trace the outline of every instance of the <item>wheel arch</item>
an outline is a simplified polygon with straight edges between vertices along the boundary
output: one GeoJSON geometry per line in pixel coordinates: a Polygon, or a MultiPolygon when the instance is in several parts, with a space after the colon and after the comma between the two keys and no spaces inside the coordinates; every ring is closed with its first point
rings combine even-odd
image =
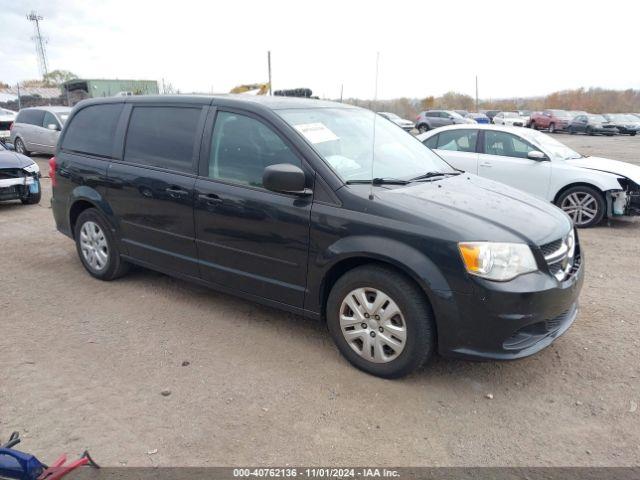
{"type": "Polygon", "coordinates": [[[321,271],[316,301],[320,309],[321,319],[325,317],[326,302],[333,285],[343,275],[353,269],[363,265],[375,264],[385,266],[392,269],[405,276],[415,283],[425,295],[430,304],[433,305],[434,290],[450,290],[449,285],[438,267],[423,253],[396,240],[385,239],[384,243],[378,238],[370,237],[359,239],[351,237],[347,237],[334,246],[334,255],[321,271]],[[358,245],[368,248],[349,248],[358,245]]]}
{"type": "Polygon", "coordinates": [[[68,215],[69,225],[72,236],[74,235],[76,222],[80,214],[88,208],[94,208],[102,213],[106,218],[112,230],[115,230],[112,213],[111,209],[102,195],[93,188],[86,186],[79,186],[75,188],[70,196],[68,211],[68,215]]]}

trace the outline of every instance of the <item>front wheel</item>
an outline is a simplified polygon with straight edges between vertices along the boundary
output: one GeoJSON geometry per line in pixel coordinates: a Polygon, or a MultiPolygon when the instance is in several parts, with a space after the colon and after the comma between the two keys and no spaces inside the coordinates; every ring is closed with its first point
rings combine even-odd
{"type": "Polygon", "coordinates": [[[635,132],[631,132],[630,135],[631,136],[635,136],[637,132],[633,131],[635,132]]]}
{"type": "Polygon", "coordinates": [[[537,130],[537,126],[536,126],[535,122],[532,121],[529,126],[531,129],[536,130],[537,130]]]}
{"type": "Polygon", "coordinates": [[[591,127],[587,127],[586,131],[585,133],[591,136],[594,136],[594,133],[591,127]]]}
{"type": "Polygon", "coordinates": [[[30,153],[26,148],[22,139],[18,137],[15,141],[14,147],[16,152],[23,155],[28,156],[30,155],[30,153]]]}
{"type": "Polygon", "coordinates": [[[83,211],[77,219],[75,227],[75,236],[77,251],[82,263],[85,268],[93,277],[103,280],[112,280],[123,275],[128,271],[129,265],[121,257],[113,234],[106,220],[96,208],[90,208],[83,211]]]}
{"type": "Polygon", "coordinates": [[[601,193],[594,188],[586,186],[577,186],[566,190],[557,200],[555,204],[569,215],[577,228],[587,228],[598,224],[604,216],[605,208],[605,202],[601,193]]]}
{"type": "Polygon", "coordinates": [[[548,129],[549,133],[555,133],[556,131],[555,125],[554,123],[550,123],[548,129]]]}
{"type": "Polygon", "coordinates": [[[370,374],[386,378],[397,378],[408,374],[424,364],[435,351],[435,330],[432,313],[424,292],[408,278],[387,267],[375,265],[356,267],[343,275],[332,288],[327,302],[326,313],[328,329],[341,354],[356,367],[370,374]]]}

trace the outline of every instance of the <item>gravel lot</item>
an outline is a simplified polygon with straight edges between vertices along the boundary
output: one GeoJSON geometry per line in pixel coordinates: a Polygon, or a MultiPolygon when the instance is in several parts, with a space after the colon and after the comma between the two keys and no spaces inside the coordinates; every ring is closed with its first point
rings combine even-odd
{"type": "MultiPolygon", "coordinates": [[[[22,448],[49,462],[65,450],[73,456],[88,448],[99,463],[112,466],[189,465],[378,465],[382,466],[525,465],[640,465],[640,268],[639,249],[640,219],[614,221],[580,233],[588,265],[580,315],[573,327],[549,348],[531,358],[509,363],[473,363],[436,358],[427,368],[400,382],[381,380],[357,371],[341,358],[322,325],[141,269],[118,281],[104,284],[86,274],[77,258],[73,242],[56,232],[49,205],[50,182],[43,178],[44,194],[41,205],[0,204],[0,267],[2,274],[0,352],[0,439],[18,429],[24,438],[22,448]]],[[[640,137],[557,136],[582,152],[640,163],[640,137]]],[[[46,157],[37,157],[45,173],[46,157]]]]}

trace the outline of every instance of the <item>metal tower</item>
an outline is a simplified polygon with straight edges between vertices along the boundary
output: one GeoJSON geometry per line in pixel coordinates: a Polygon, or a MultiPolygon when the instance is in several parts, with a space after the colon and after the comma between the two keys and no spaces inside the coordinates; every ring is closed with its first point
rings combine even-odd
{"type": "Polygon", "coordinates": [[[31,11],[27,16],[27,20],[34,22],[34,30],[35,34],[32,38],[35,43],[39,66],[40,72],[44,79],[48,73],[48,69],[45,47],[45,40],[42,36],[39,23],[44,18],[39,15],[35,11],[31,11]]]}

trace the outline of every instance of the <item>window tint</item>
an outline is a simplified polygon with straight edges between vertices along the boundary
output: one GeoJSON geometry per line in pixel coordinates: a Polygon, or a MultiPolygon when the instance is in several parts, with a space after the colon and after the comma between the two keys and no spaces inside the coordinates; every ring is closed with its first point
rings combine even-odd
{"type": "Polygon", "coordinates": [[[133,163],[159,167],[186,172],[193,172],[194,156],[194,150],[201,112],[201,108],[159,107],[135,107],[132,112],[127,134],[124,160],[133,163]]]}
{"type": "Polygon", "coordinates": [[[475,152],[478,133],[477,130],[452,130],[448,131],[440,132],[437,147],[437,148],[443,150],[448,150],[466,152],[475,152]]]}
{"type": "Polygon", "coordinates": [[[43,128],[47,128],[49,124],[53,124],[59,127],[59,123],[54,115],[50,112],[45,112],[42,124],[43,128]]]}
{"type": "Polygon", "coordinates": [[[514,135],[504,132],[487,130],[485,133],[485,153],[495,155],[523,158],[527,158],[528,153],[537,149],[532,146],[527,142],[514,135]]]}
{"type": "Polygon", "coordinates": [[[435,135],[423,141],[424,145],[431,149],[435,149],[437,144],[438,138],[439,135],[435,135]]]}
{"type": "Polygon", "coordinates": [[[41,126],[44,118],[44,111],[36,109],[26,109],[20,111],[16,120],[16,123],[21,123],[30,124],[34,125],[41,126]]]}
{"type": "Polygon", "coordinates": [[[283,163],[289,163],[301,167],[300,162],[298,158],[275,132],[261,122],[250,117],[228,112],[218,112],[212,138],[209,166],[209,177],[254,186],[262,186],[262,178],[264,169],[268,166],[283,163]]]}
{"type": "Polygon", "coordinates": [[[441,116],[440,112],[434,111],[430,111],[426,113],[427,118],[428,117],[441,117],[441,116]]]}
{"type": "Polygon", "coordinates": [[[123,104],[106,104],[86,107],[75,114],[65,134],[62,146],[63,149],[77,152],[106,157],[112,157],[113,143],[116,129],[120,114],[123,108],[123,104]]]}

